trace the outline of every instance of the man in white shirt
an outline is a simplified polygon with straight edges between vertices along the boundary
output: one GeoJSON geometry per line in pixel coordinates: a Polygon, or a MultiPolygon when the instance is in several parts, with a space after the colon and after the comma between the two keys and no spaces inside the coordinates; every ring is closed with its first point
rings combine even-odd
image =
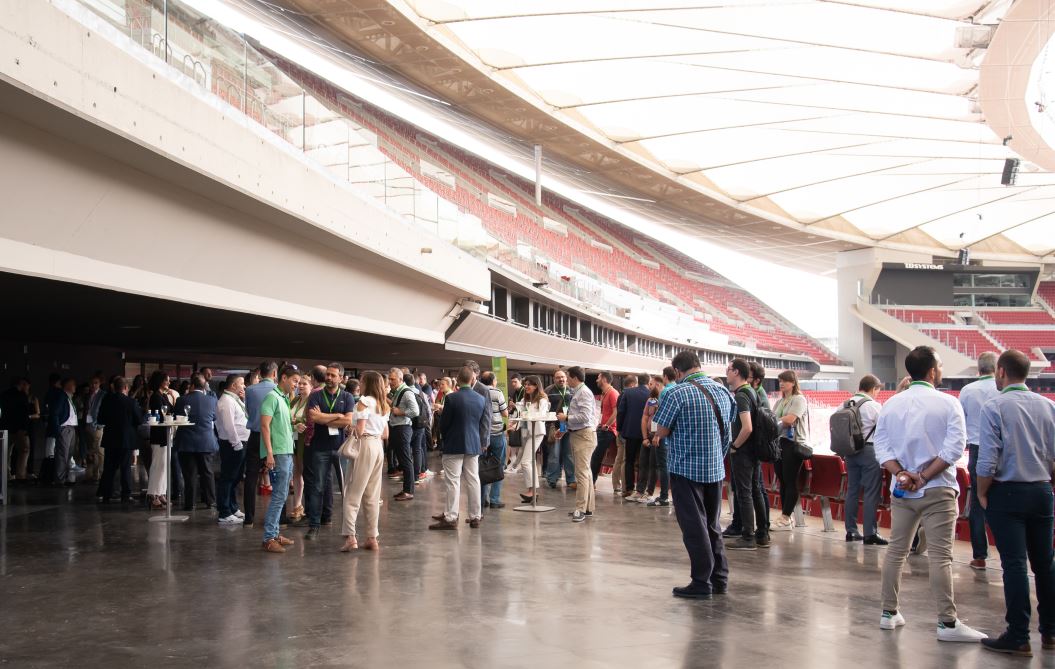
{"type": "Polygon", "coordinates": [[[587,517],[591,517],[595,509],[595,498],[592,473],[590,467],[590,459],[597,444],[597,431],[598,420],[596,404],[593,393],[585,383],[585,373],[582,367],[574,366],[567,370],[568,382],[571,392],[571,399],[566,412],[557,413],[558,420],[566,422],[569,433],[576,480],[576,509],[570,514],[573,522],[583,522],[587,517]]]}
{"type": "Polygon", "coordinates": [[[218,520],[220,524],[234,524],[241,523],[245,514],[239,509],[236,492],[238,484],[244,472],[246,452],[245,446],[249,439],[250,433],[247,424],[247,413],[244,399],[245,383],[242,375],[230,374],[227,378],[224,392],[217,402],[216,413],[216,429],[219,440],[220,466],[220,479],[217,494],[217,504],[218,520]]]}
{"type": "Polygon", "coordinates": [[[892,630],[906,623],[898,609],[902,569],[917,529],[922,524],[928,540],[930,588],[938,609],[937,637],[939,641],[977,642],[987,636],[958,621],[952,582],[952,550],[956,520],[958,487],[953,467],[962,456],[966,441],[963,409],[955,398],[936,390],[942,379],[942,362],[931,346],[919,346],[905,357],[905,366],[912,380],[908,388],[887,401],[880,415],[874,438],[877,461],[892,474],[891,537],[882,571],[882,611],[880,629],[892,630]]]}
{"type": "Polygon", "coordinates": [[[988,556],[988,537],[986,531],[985,514],[977,496],[977,464],[979,451],[982,408],[987,402],[1000,395],[994,375],[998,356],[993,352],[985,352],[980,355],[977,362],[979,378],[963,387],[958,398],[965,414],[967,446],[969,457],[968,471],[971,479],[971,489],[968,513],[972,550],[971,567],[978,570],[985,570],[988,556]]]}
{"type": "Polygon", "coordinates": [[[874,433],[880,414],[880,405],[876,398],[882,387],[881,379],[868,373],[860,380],[858,392],[842,406],[846,407],[853,401],[858,408],[865,445],[860,451],[845,457],[847,481],[845,516],[846,542],[862,541],[867,545],[885,546],[889,542],[878,534],[876,511],[881,498],[882,470],[876,460],[874,445],[874,433]],[[865,535],[858,534],[857,515],[859,498],[863,503],[862,527],[865,535]]]}

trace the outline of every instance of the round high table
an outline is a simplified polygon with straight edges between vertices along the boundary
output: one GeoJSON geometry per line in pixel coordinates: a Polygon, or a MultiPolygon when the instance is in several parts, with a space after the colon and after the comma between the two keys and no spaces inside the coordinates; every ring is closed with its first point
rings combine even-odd
{"type": "MultiPolygon", "coordinates": [[[[538,458],[534,449],[535,425],[537,421],[552,421],[556,420],[556,414],[552,413],[526,414],[520,419],[528,421],[529,444],[532,449],[531,457],[532,477],[532,483],[540,483],[536,471],[538,458]]],[[[550,506],[538,505],[539,491],[542,485],[536,485],[532,500],[530,504],[515,507],[514,511],[533,512],[546,512],[554,510],[556,507],[550,506]]]]}
{"type": "Polygon", "coordinates": [[[169,437],[166,441],[165,454],[168,476],[166,501],[167,499],[166,511],[164,516],[148,516],[148,522],[184,522],[190,517],[185,515],[179,516],[174,516],[171,514],[172,508],[172,488],[173,476],[172,471],[174,467],[171,457],[171,451],[176,429],[183,427],[193,426],[195,423],[187,422],[161,422],[148,425],[151,427],[163,427],[168,429],[169,437]]]}

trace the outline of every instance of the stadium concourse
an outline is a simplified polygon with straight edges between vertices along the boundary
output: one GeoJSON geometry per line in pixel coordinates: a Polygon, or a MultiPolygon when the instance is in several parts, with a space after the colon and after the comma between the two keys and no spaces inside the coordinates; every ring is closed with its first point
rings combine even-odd
{"type": "Polygon", "coordinates": [[[0,4],[0,382],[0,666],[358,666],[505,667],[720,666],[1013,666],[1055,650],[1050,471],[1055,390],[1055,156],[1048,52],[1055,10],[1041,0],[812,2],[645,3],[637,1],[11,0],[0,4]],[[804,304],[837,316],[838,326],[793,317],[804,304]]]}

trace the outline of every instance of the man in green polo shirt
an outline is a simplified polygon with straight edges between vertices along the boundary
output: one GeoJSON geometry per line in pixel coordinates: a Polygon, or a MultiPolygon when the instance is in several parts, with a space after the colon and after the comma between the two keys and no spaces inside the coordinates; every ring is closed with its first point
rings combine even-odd
{"type": "Polygon", "coordinates": [[[271,477],[272,493],[264,520],[263,550],[274,553],[285,553],[285,546],[293,545],[294,541],[279,534],[279,521],[292,477],[294,444],[289,399],[299,381],[300,373],[296,365],[286,365],[280,370],[277,386],[266,395],[260,409],[260,429],[261,439],[260,454],[271,477]]]}

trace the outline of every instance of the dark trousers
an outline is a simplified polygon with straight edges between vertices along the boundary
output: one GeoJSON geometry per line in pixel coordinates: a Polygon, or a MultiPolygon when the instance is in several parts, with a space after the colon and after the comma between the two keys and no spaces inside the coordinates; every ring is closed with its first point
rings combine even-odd
{"type": "Polygon", "coordinates": [[[1001,559],[1009,640],[1017,646],[1029,642],[1030,605],[1029,582],[1026,569],[1027,561],[1034,574],[1038,604],[1039,630],[1042,635],[1055,636],[1055,566],[1053,562],[1053,528],[1055,521],[1053,506],[1055,499],[1050,482],[1023,483],[1005,482],[994,482],[989,492],[988,507],[985,512],[1001,559]]]}
{"type": "MultiPolygon", "coordinates": [[[[171,474],[172,491],[173,495],[171,499],[182,499],[185,491],[185,479],[179,457],[178,451],[172,447],[170,461],[169,465],[171,474]]],[[[190,498],[190,503],[194,504],[194,499],[190,498]]]]}
{"type": "Polygon", "coordinates": [[[847,483],[845,513],[845,528],[847,532],[857,532],[858,527],[857,523],[858,501],[861,500],[863,509],[862,528],[865,536],[877,534],[877,509],[881,498],[882,478],[882,469],[877,463],[873,444],[869,443],[859,452],[845,458],[847,474],[847,483]]]}
{"type": "Polygon", "coordinates": [[[615,444],[615,434],[607,430],[597,430],[597,445],[592,453],[590,462],[591,466],[593,482],[595,483],[599,475],[603,462],[605,456],[610,447],[615,444]]]}
{"type": "Polygon", "coordinates": [[[244,523],[249,524],[254,523],[256,503],[262,462],[260,455],[261,436],[259,432],[251,431],[250,436],[246,444],[244,465],[245,473],[242,510],[245,514],[244,523]]]}
{"type": "Polygon", "coordinates": [[[624,477],[624,491],[631,492],[636,489],[637,479],[637,473],[639,455],[643,439],[627,437],[625,438],[624,455],[625,460],[624,477]]]}
{"type": "Polygon", "coordinates": [[[180,465],[183,473],[184,486],[183,506],[184,510],[193,510],[197,497],[199,484],[204,492],[205,504],[213,506],[216,502],[215,480],[212,469],[210,454],[199,452],[179,452],[180,465]]]}
{"type": "Polygon", "coordinates": [[[667,453],[665,443],[661,440],[654,440],[654,445],[647,447],[642,446],[642,454],[647,460],[644,468],[646,483],[642,492],[650,496],[654,494],[657,481],[660,488],[660,499],[667,500],[669,492],[669,475],[667,465],[667,453]]]}
{"type": "Polygon", "coordinates": [[[225,518],[235,513],[239,508],[236,497],[237,486],[245,472],[246,450],[243,444],[239,450],[235,450],[231,442],[221,440],[219,444],[220,466],[220,475],[217,493],[217,509],[219,518],[225,518]]]}
{"type": "Polygon", "coordinates": [[[988,537],[986,531],[986,514],[977,497],[975,481],[979,447],[978,445],[968,444],[969,455],[968,470],[971,482],[968,519],[972,549],[973,559],[988,559],[988,537]]]}
{"type": "Polygon", "coordinates": [[[761,484],[761,467],[753,454],[745,451],[751,447],[745,446],[730,456],[731,463],[736,487],[735,491],[736,503],[738,510],[742,537],[753,538],[768,535],[768,528],[764,527],[768,505],[761,484]],[[756,533],[756,519],[758,525],[756,533]]]}
{"type": "Polygon", "coordinates": [[[781,438],[780,443],[781,461],[775,465],[780,487],[782,514],[789,517],[792,515],[800,498],[798,483],[799,475],[802,465],[803,459],[795,454],[795,445],[793,441],[781,438]]]}
{"type": "MultiPolygon", "coordinates": [[[[304,483],[305,511],[311,527],[320,527],[323,522],[328,522],[332,519],[333,503],[333,488],[331,468],[336,471],[339,480],[344,480],[340,468],[340,459],[337,450],[326,450],[309,447],[304,452],[304,469],[303,473],[304,483]]],[[[272,494],[288,494],[288,491],[273,490],[272,494]]]]}
{"type": "Polygon", "coordinates": [[[121,483],[121,499],[126,500],[132,496],[132,479],[131,464],[134,451],[130,449],[124,449],[106,448],[104,452],[103,472],[97,488],[97,496],[107,501],[111,499],[113,491],[114,476],[120,469],[121,483]]]}
{"type": "Polygon", "coordinates": [[[389,430],[391,446],[398,457],[399,466],[403,474],[403,492],[413,495],[415,480],[415,463],[412,446],[413,430],[410,425],[402,425],[398,426],[390,426],[389,430]]]}
{"type": "Polygon", "coordinates": [[[423,428],[419,428],[412,431],[412,447],[414,455],[415,467],[415,475],[419,476],[427,471],[427,431],[423,428]]]}
{"type": "Polygon", "coordinates": [[[722,494],[722,482],[702,483],[674,474],[670,476],[670,484],[674,495],[673,506],[682,534],[684,544],[689,556],[691,577],[694,586],[711,589],[728,587],[728,566],[719,523],[722,494]]]}
{"type": "MultiPolygon", "coordinates": [[[[740,518],[740,510],[736,500],[737,490],[735,478],[731,474],[729,481],[730,485],[732,516],[729,528],[733,533],[740,534],[742,530],[740,518]]],[[[760,463],[758,469],[757,482],[758,494],[760,494],[765,502],[765,526],[768,532],[770,524],[770,510],[769,499],[762,472],[760,463]]],[[[729,469],[732,470],[731,464],[729,469]]]]}

